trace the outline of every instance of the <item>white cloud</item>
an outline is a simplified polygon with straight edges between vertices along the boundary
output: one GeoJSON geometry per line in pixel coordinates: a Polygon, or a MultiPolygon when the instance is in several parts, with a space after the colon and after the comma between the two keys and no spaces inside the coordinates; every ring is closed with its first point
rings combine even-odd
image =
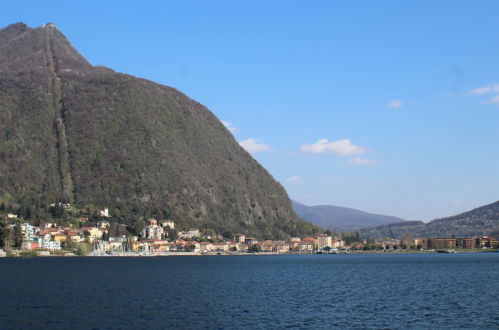
{"type": "Polygon", "coordinates": [[[306,153],[321,154],[333,154],[343,156],[358,154],[362,154],[368,151],[367,149],[352,144],[351,140],[347,139],[330,142],[325,138],[319,140],[313,144],[305,144],[300,147],[301,151],[306,153]]]}
{"type": "Polygon", "coordinates": [[[477,88],[471,91],[470,93],[476,95],[482,95],[492,93],[499,93],[499,82],[498,84],[490,85],[477,88]]]}
{"type": "Polygon", "coordinates": [[[486,101],[483,101],[482,104],[486,104],[499,105],[499,95],[495,96],[486,101]]]}
{"type": "Polygon", "coordinates": [[[295,176],[291,177],[286,180],[288,183],[295,184],[303,183],[303,180],[298,176],[295,176]]]}
{"type": "Polygon", "coordinates": [[[404,104],[402,100],[398,100],[394,99],[395,100],[390,100],[387,104],[388,107],[393,108],[399,108],[403,106],[404,104]]]}
{"type": "Polygon", "coordinates": [[[221,121],[224,126],[233,134],[238,130],[228,121],[223,121],[223,120],[221,121]]]}
{"type": "Polygon", "coordinates": [[[254,153],[264,151],[270,151],[272,147],[252,138],[247,139],[238,143],[247,151],[251,153],[254,153]]]}
{"type": "Polygon", "coordinates": [[[347,161],[351,164],[360,165],[371,165],[376,164],[376,161],[371,159],[360,157],[355,157],[350,159],[347,161]]]}

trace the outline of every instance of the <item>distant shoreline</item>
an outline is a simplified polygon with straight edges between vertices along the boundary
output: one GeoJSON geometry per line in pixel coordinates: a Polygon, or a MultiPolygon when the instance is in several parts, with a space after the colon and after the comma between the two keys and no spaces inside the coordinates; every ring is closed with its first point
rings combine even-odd
{"type": "Polygon", "coordinates": [[[169,257],[192,256],[261,256],[292,255],[296,256],[305,255],[382,255],[422,254],[443,254],[470,253],[498,253],[499,250],[495,249],[479,249],[469,250],[456,250],[449,252],[445,251],[419,250],[395,251],[359,251],[344,253],[332,253],[328,254],[320,253],[279,253],[267,252],[245,253],[210,253],[188,252],[151,253],[138,254],[132,253],[105,254],[80,256],[70,253],[66,254],[48,255],[50,254],[40,255],[31,254],[27,255],[8,255],[2,258],[45,258],[57,257],[66,258],[79,257],[98,258],[121,257],[135,258],[146,257],[169,257]]]}

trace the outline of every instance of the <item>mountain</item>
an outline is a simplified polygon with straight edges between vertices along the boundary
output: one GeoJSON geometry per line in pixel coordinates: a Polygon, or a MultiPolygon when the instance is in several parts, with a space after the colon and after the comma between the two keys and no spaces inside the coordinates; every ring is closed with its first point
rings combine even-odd
{"type": "Polygon", "coordinates": [[[74,49],[64,35],[51,23],[32,29],[21,22],[0,30],[0,194],[11,197],[19,204],[30,208],[30,213],[36,214],[43,205],[60,201],[68,202],[79,207],[108,207],[114,216],[130,220],[142,216],[169,217],[186,226],[212,229],[228,235],[237,232],[255,235],[260,238],[281,238],[290,235],[308,235],[318,228],[296,217],[284,188],[235,141],[234,137],[208,109],[175,89],[114,71],[105,67],[93,66],[74,49]]]}
{"type": "Polygon", "coordinates": [[[341,231],[351,231],[356,230],[362,227],[367,227],[376,226],[382,224],[405,221],[403,219],[391,216],[382,215],[369,213],[354,209],[343,207],[329,205],[311,206],[304,205],[295,201],[291,201],[295,211],[300,217],[312,223],[327,229],[333,229],[341,231]]]}
{"type": "Polygon", "coordinates": [[[421,221],[413,221],[383,225],[371,228],[364,228],[360,230],[361,237],[366,237],[379,238],[384,237],[399,238],[404,235],[408,234],[414,237],[464,237],[499,234],[499,201],[457,215],[444,218],[436,219],[428,223],[424,223],[421,221]]]}

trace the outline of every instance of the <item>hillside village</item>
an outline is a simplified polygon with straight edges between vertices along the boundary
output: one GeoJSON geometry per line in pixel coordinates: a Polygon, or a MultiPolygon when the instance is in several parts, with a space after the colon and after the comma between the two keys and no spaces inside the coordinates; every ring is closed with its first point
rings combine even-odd
{"type": "MultiPolygon", "coordinates": [[[[152,218],[147,219],[146,224],[138,234],[131,233],[125,225],[110,221],[109,208],[96,209],[93,217],[78,217],[76,224],[62,225],[54,221],[43,221],[38,225],[34,225],[12,213],[7,213],[2,221],[0,232],[0,256],[11,255],[38,255],[42,256],[57,255],[78,255],[101,256],[111,255],[132,256],[194,254],[227,254],[250,253],[347,253],[351,251],[392,251],[404,249],[457,249],[498,248],[498,237],[438,238],[416,238],[406,237],[400,240],[396,239],[360,240],[357,233],[334,234],[330,232],[318,233],[312,237],[294,237],[281,241],[262,240],[240,233],[227,238],[210,230],[201,230],[197,228],[180,229],[174,220],[168,219],[159,220],[152,218]]],[[[59,203],[50,205],[51,208],[61,208],[66,211],[72,208],[70,204],[59,203]]]]}

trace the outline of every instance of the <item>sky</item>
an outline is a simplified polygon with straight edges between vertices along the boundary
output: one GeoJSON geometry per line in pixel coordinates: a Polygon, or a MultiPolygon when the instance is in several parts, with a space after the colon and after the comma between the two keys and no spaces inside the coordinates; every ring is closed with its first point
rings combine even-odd
{"type": "Polygon", "coordinates": [[[426,221],[463,212],[499,199],[499,1],[157,1],[16,1],[2,1],[0,28],[19,21],[35,27],[51,21],[63,32],[75,48],[94,65],[100,65],[176,88],[206,106],[231,130],[235,139],[283,185],[292,199],[308,205],[326,204],[350,207],[370,212],[398,216],[405,219],[426,221]]]}

